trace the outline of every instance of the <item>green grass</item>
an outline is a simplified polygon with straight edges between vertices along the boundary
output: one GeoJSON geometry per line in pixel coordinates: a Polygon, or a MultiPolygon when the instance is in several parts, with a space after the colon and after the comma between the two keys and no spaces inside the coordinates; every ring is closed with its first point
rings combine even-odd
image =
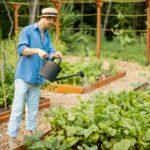
{"type": "Polygon", "coordinates": [[[2,40],[0,46],[1,51],[0,52],[0,58],[3,62],[8,64],[8,65],[10,64],[15,69],[16,64],[17,60],[17,47],[18,41],[15,39],[9,39],[5,40],[2,40]]]}
{"type": "Polygon", "coordinates": [[[142,37],[141,42],[136,41],[129,45],[129,44],[125,46],[121,45],[117,39],[114,39],[114,40],[110,42],[111,41],[107,41],[103,39],[102,42],[101,54],[105,59],[109,58],[110,59],[117,59],[127,61],[138,62],[140,64],[145,65],[147,64],[146,47],[146,41],[145,41],[146,39],[142,37]]]}
{"type": "MultiPolygon", "coordinates": [[[[145,34],[141,36],[140,43],[137,37],[134,37],[134,42],[130,43],[132,44],[121,45],[120,41],[115,38],[111,41],[108,41],[102,37],[101,47],[100,54],[102,59],[116,59],[125,61],[136,62],[140,64],[141,65],[145,65],[147,64],[146,45],[146,36],[145,34]]],[[[87,44],[79,43],[75,43],[77,44],[79,48],[76,48],[78,49],[71,51],[69,51],[65,54],[67,55],[84,56],[95,56],[96,50],[96,41],[94,40],[92,41],[91,41],[87,44]]],[[[68,46],[67,42],[66,45],[68,46]]],[[[96,40],[96,37],[95,38],[96,40]]]]}
{"type": "MultiPolygon", "coordinates": [[[[142,35],[141,40],[140,44],[137,40],[133,42],[129,46],[129,44],[124,46],[120,44],[120,42],[116,39],[115,39],[112,41],[107,41],[103,38],[102,37],[101,52],[101,57],[107,59],[117,59],[126,61],[130,61],[137,62],[140,64],[144,65],[147,63],[146,48],[146,40],[145,36],[143,36],[142,35]]],[[[2,50],[5,54],[6,59],[9,64],[12,64],[15,68],[17,57],[17,49],[15,45],[14,39],[6,39],[8,40],[1,41],[0,47],[2,51],[0,51],[0,55],[1,59],[3,59],[3,55],[2,50]]],[[[96,49],[95,45],[96,43],[92,41],[87,45],[87,49],[89,46],[94,48],[90,48],[88,54],[87,53],[85,50],[82,50],[82,45],[78,46],[81,48],[80,51],[74,51],[70,54],[69,52],[69,56],[70,55],[86,56],[91,55],[89,56],[95,55],[96,49]]],[[[56,49],[59,51],[60,48],[56,49]]],[[[17,44],[17,39],[16,41],[16,46],[17,44]]],[[[66,45],[67,47],[67,44],[66,45]]]]}
{"type": "MultiPolygon", "coordinates": [[[[1,40],[0,47],[0,59],[1,61],[4,65],[4,71],[3,73],[5,81],[4,80],[6,94],[7,100],[7,105],[11,104],[13,99],[14,86],[13,81],[14,81],[14,77],[15,69],[17,61],[17,48],[15,47],[15,43],[14,39],[8,39],[6,40],[1,40]]],[[[4,95],[3,90],[4,90],[2,86],[2,78],[0,74],[0,107],[3,106],[4,106],[4,95]]]]}

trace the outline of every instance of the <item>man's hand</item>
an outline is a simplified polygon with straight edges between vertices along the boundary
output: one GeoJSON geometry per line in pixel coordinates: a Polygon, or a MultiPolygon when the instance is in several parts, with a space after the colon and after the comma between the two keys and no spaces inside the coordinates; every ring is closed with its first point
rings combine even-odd
{"type": "Polygon", "coordinates": [[[60,52],[56,52],[56,53],[51,54],[51,58],[55,57],[56,58],[62,58],[62,54],[60,52]]]}
{"type": "Polygon", "coordinates": [[[24,56],[28,56],[32,55],[37,54],[43,59],[48,57],[49,56],[44,50],[37,48],[31,48],[28,47],[24,48],[24,49],[22,53],[24,56]]]}
{"type": "Polygon", "coordinates": [[[48,57],[49,56],[48,53],[47,53],[44,51],[40,49],[37,49],[37,52],[39,56],[43,59],[48,57]]]}

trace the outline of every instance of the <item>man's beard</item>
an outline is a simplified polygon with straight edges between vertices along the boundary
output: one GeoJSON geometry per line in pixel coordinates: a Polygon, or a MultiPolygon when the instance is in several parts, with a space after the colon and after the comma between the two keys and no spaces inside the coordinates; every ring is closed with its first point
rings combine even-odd
{"type": "Polygon", "coordinates": [[[47,28],[51,28],[56,26],[56,24],[52,23],[54,24],[49,24],[47,28]]]}

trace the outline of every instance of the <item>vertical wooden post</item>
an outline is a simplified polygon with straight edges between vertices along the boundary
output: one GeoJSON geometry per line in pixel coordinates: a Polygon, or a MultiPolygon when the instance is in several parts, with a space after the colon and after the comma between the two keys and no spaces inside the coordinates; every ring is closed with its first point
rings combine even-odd
{"type": "Polygon", "coordinates": [[[97,39],[96,50],[96,54],[97,58],[100,58],[100,54],[101,44],[101,13],[102,1],[100,0],[96,0],[97,8],[97,39]]]}
{"type": "Polygon", "coordinates": [[[18,31],[18,13],[19,9],[21,6],[21,4],[19,4],[15,3],[14,5],[13,3],[14,10],[15,8],[14,17],[14,23],[15,35],[18,31]]]}
{"type": "Polygon", "coordinates": [[[85,0],[82,0],[81,3],[81,27],[80,31],[82,32],[83,31],[82,27],[83,29],[83,24],[84,20],[83,22],[84,16],[83,18],[84,10],[84,2],[83,1],[85,0]]]}
{"type": "Polygon", "coordinates": [[[147,54],[148,64],[150,64],[150,0],[146,0],[147,8],[147,54]]]}
{"type": "Polygon", "coordinates": [[[59,5],[57,5],[56,8],[58,12],[58,16],[56,22],[56,41],[59,41],[60,39],[60,12],[61,6],[59,5]]]}
{"type": "Polygon", "coordinates": [[[53,3],[58,12],[58,16],[56,22],[56,41],[58,42],[60,39],[60,11],[63,4],[63,1],[59,2],[58,0],[51,0],[53,3]]]}
{"type": "Polygon", "coordinates": [[[2,82],[3,96],[3,98],[5,106],[5,110],[7,110],[7,103],[6,92],[5,79],[4,75],[5,77],[4,73],[5,75],[4,70],[4,66],[2,62],[0,60],[0,69],[2,82]]]}

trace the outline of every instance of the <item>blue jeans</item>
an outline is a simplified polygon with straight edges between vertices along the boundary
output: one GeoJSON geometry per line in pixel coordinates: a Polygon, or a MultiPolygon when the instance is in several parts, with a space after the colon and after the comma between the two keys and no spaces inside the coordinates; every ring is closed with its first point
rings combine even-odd
{"type": "Polygon", "coordinates": [[[19,128],[21,123],[22,117],[23,112],[25,104],[26,104],[26,130],[34,131],[36,127],[36,117],[38,110],[39,103],[40,91],[40,86],[38,85],[33,85],[28,83],[21,79],[16,79],[15,82],[15,87],[14,98],[13,102],[12,107],[10,118],[8,126],[8,130],[7,133],[12,137],[17,137],[19,128]]]}

